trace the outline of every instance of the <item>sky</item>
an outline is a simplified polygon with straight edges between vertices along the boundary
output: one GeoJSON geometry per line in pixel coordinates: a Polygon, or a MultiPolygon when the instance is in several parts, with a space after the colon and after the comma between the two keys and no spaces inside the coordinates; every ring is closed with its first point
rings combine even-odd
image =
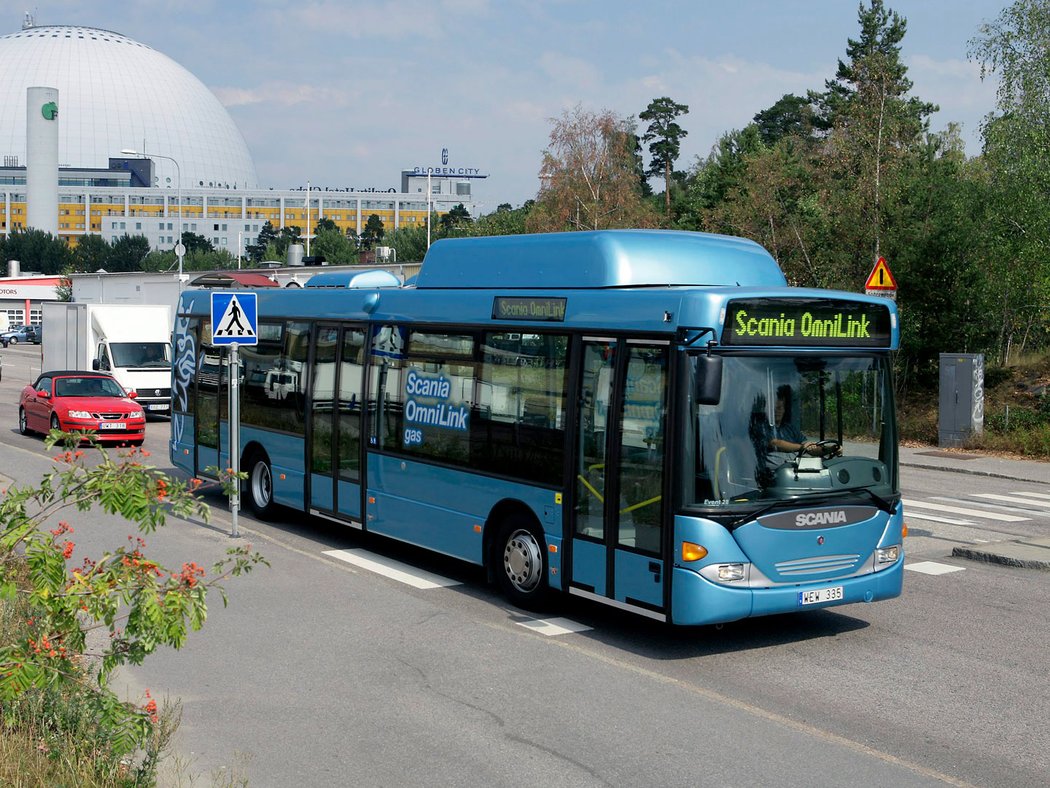
{"type": "MultiPolygon", "coordinates": [[[[634,118],[655,98],[666,96],[690,108],[678,121],[687,132],[676,168],[686,169],[708,155],[722,133],[741,128],[785,94],[821,90],[846,55],[847,39],[859,37],[858,0],[511,0],[279,0],[0,0],[0,35],[18,31],[28,11],[38,24],[76,24],[112,30],[155,48],[184,66],[216,94],[240,128],[255,162],[261,187],[400,188],[400,170],[441,164],[442,149],[448,149],[448,166],[477,168],[490,176],[473,187],[484,214],[507,202],[516,207],[537,195],[539,166],[555,118],[576,107],[634,118]]],[[[968,59],[968,42],[1009,4],[1004,0],[887,0],[887,6],[908,20],[901,52],[917,97],[940,106],[930,123],[935,132],[959,122],[969,155],[980,153],[980,121],[995,108],[995,75],[982,83],[978,64],[968,59]]]]}

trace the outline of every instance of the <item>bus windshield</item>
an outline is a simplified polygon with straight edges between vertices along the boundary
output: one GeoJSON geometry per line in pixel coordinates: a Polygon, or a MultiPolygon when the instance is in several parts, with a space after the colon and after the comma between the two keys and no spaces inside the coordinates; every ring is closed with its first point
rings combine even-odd
{"type": "Polygon", "coordinates": [[[898,492],[896,435],[889,359],[885,356],[828,354],[787,357],[730,355],[724,357],[721,398],[717,405],[692,405],[685,464],[696,483],[685,485],[684,505],[740,512],[805,498],[807,504],[823,496],[833,497],[837,504],[854,496],[860,501],[892,499],[898,492]]]}

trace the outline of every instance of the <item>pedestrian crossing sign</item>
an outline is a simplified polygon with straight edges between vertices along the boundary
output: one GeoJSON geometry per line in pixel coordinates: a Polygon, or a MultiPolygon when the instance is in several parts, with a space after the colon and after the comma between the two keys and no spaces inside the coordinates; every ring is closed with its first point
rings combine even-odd
{"type": "Polygon", "coordinates": [[[211,297],[212,341],[213,345],[258,345],[257,294],[251,293],[212,292],[211,297]]]}

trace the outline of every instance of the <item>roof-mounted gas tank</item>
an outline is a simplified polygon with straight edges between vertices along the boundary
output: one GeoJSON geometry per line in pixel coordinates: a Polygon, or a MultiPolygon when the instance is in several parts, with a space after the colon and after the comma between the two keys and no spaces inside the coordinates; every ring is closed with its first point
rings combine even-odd
{"type": "Polygon", "coordinates": [[[462,288],[489,289],[544,289],[664,286],[783,286],[787,283],[775,260],[759,244],[743,238],[695,232],[648,230],[608,230],[602,231],[502,236],[439,240],[428,250],[416,282],[417,289],[462,288]]]}

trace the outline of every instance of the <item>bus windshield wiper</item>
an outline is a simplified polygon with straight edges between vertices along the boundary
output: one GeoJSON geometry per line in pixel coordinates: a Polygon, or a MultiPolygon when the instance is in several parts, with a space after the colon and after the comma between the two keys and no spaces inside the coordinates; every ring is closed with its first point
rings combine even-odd
{"type": "Polygon", "coordinates": [[[858,486],[839,490],[827,491],[819,491],[805,494],[793,500],[815,498],[819,500],[840,497],[851,494],[860,493],[867,494],[875,505],[881,510],[891,515],[895,514],[896,510],[896,505],[875,493],[870,488],[858,486]]]}
{"type": "Polygon", "coordinates": [[[774,501],[752,512],[748,512],[730,523],[729,528],[731,530],[747,522],[755,520],[768,513],[782,507],[796,506],[803,501],[810,503],[821,503],[826,500],[852,494],[863,493],[868,495],[877,508],[892,516],[896,511],[897,506],[866,487],[854,487],[840,490],[814,492],[774,501]]]}

